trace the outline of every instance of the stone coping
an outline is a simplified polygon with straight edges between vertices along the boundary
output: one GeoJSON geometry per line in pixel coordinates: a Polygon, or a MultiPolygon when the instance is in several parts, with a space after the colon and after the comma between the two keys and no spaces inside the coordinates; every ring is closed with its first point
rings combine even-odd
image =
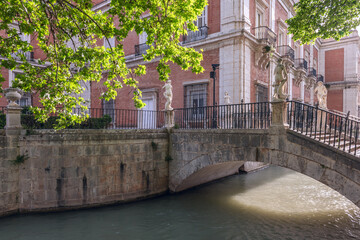
{"type": "Polygon", "coordinates": [[[64,129],[60,130],[48,129],[36,129],[32,130],[34,133],[34,135],[39,134],[91,134],[109,134],[130,133],[151,133],[149,134],[156,133],[167,133],[167,131],[164,127],[159,129],[64,129]]]}

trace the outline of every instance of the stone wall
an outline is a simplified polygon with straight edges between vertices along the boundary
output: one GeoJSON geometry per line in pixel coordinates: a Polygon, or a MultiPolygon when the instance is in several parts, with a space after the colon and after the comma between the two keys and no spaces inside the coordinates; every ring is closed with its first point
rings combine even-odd
{"type": "Polygon", "coordinates": [[[18,211],[19,195],[19,168],[13,166],[12,161],[15,160],[18,153],[18,137],[6,137],[2,131],[0,134],[0,216],[5,213],[10,214],[18,211]]]}
{"type": "Polygon", "coordinates": [[[240,170],[250,171],[266,164],[273,164],[291,169],[311,177],[338,191],[360,207],[360,162],[358,158],[309,138],[293,131],[273,127],[265,130],[257,129],[211,129],[171,130],[170,134],[165,130],[69,130],[57,132],[47,131],[40,131],[33,135],[0,135],[0,216],[18,212],[44,211],[86,207],[131,201],[164,193],[170,190],[179,191],[236,173],[240,170]],[[14,160],[21,158],[24,155],[24,163],[14,164],[14,160]]]}
{"type": "Polygon", "coordinates": [[[68,130],[60,132],[43,131],[38,134],[20,137],[17,148],[11,148],[11,138],[2,136],[2,146],[9,146],[5,149],[8,154],[0,160],[0,176],[2,180],[0,192],[0,216],[16,211],[24,212],[31,211],[43,211],[84,207],[128,201],[160,194],[166,192],[168,188],[168,163],[165,159],[168,151],[168,133],[164,130],[68,130]],[[21,155],[28,157],[23,164],[14,165],[9,161],[21,155]]]}

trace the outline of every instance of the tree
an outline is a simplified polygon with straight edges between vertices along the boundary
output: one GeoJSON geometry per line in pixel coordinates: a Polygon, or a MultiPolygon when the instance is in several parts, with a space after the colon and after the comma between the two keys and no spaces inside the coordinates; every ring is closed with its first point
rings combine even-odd
{"type": "Polygon", "coordinates": [[[318,38],[328,39],[329,38],[334,38],[335,40],[339,40],[343,37],[350,34],[350,32],[360,25],[360,0],[301,0],[294,5],[296,16],[287,20],[289,33],[293,35],[293,40],[300,40],[301,43],[307,44],[318,38]]]}
{"type": "MultiPolygon", "coordinates": [[[[144,58],[145,62],[158,58],[157,68],[161,81],[167,80],[170,72],[169,62],[177,63],[184,71],[189,69],[196,74],[204,71],[201,66],[202,54],[191,48],[184,47],[179,44],[180,37],[189,30],[197,30],[193,22],[202,12],[206,4],[206,0],[133,0],[111,1],[111,9],[105,12],[91,10],[93,6],[91,0],[2,0],[0,3],[0,32],[5,33],[0,35],[0,67],[11,69],[19,69],[24,73],[15,79],[12,85],[28,92],[34,92],[38,94],[43,108],[33,108],[38,119],[45,121],[49,115],[56,112],[59,116],[58,123],[60,128],[84,120],[87,116],[84,111],[79,115],[71,113],[74,106],[86,110],[85,100],[77,95],[84,91],[83,83],[93,81],[99,82],[105,72],[107,77],[103,84],[107,89],[102,95],[103,99],[108,100],[116,97],[118,89],[125,85],[135,88],[133,99],[137,108],[144,105],[139,98],[141,95],[136,78],[147,73],[144,64],[131,69],[126,66],[125,57],[122,41],[127,37],[130,32],[135,30],[137,34],[147,33],[147,44],[151,46],[144,58]],[[32,51],[35,47],[43,51],[46,57],[34,65],[26,61],[26,52],[32,51]],[[104,38],[110,45],[109,38],[116,38],[117,45],[106,49],[102,46],[97,46],[97,40],[104,38]],[[21,40],[20,34],[31,35],[33,44],[28,43],[21,40]],[[145,13],[149,13],[148,17],[143,17],[145,13]]],[[[5,77],[1,76],[0,80],[4,81],[5,77]]]]}

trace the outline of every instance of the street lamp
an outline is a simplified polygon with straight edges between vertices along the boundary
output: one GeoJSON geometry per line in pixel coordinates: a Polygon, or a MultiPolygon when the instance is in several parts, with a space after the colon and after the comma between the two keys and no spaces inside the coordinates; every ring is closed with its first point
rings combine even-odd
{"type": "Polygon", "coordinates": [[[216,113],[215,104],[216,106],[215,99],[215,89],[216,73],[216,69],[219,69],[220,64],[212,64],[212,69],[214,70],[210,72],[210,78],[214,79],[213,80],[213,115],[212,128],[216,128],[217,124],[216,119],[216,113]]]}

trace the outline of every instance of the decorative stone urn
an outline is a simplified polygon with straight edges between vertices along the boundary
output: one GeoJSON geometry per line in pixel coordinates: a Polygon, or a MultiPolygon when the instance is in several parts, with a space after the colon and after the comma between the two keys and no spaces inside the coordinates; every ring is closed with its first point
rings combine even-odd
{"type": "Polygon", "coordinates": [[[6,97],[10,102],[7,107],[6,122],[6,126],[5,127],[7,136],[8,135],[17,135],[22,128],[21,123],[21,111],[22,107],[17,104],[16,101],[20,100],[23,94],[23,91],[17,88],[8,88],[4,90],[5,97],[6,97]]]}
{"type": "Polygon", "coordinates": [[[8,105],[8,107],[19,107],[19,105],[15,102],[19,100],[20,100],[23,94],[23,91],[17,88],[8,88],[4,90],[5,96],[10,102],[8,105]]]}

